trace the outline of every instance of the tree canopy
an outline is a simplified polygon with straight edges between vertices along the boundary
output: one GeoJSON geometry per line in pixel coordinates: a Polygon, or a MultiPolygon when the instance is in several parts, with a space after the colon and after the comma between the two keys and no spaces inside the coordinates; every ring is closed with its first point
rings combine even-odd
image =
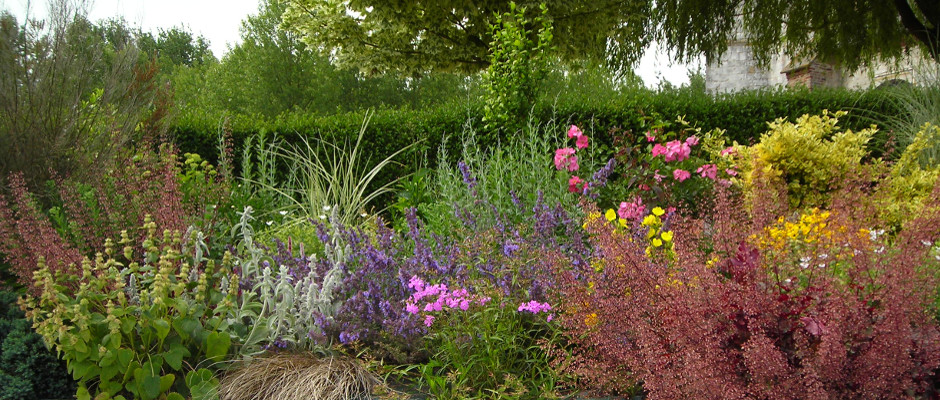
{"type": "MultiPolygon", "coordinates": [[[[727,49],[728,40],[740,33],[751,43],[758,61],[766,62],[774,55],[782,52],[792,57],[813,57],[851,69],[876,60],[889,59],[919,45],[934,59],[938,59],[937,47],[940,42],[940,3],[934,0],[599,0],[590,2],[567,0],[518,0],[516,4],[527,9],[534,19],[540,4],[545,4],[554,30],[554,47],[560,59],[601,61],[617,69],[627,69],[635,63],[649,44],[656,41],[672,53],[678,61],[687,61],[700,56],[715,60],[727,49]]],[[[509,2],[502,0],[288,0],[289,5],[284,15],[285,26],[301,34],[306,43],[328,55],[339,65],[373,73],[392,71],[408,74],[430,70],[473,72],[487,67],[487,52],[491,38],[488,28],[498,15],[509,10],[509,2]]]]}

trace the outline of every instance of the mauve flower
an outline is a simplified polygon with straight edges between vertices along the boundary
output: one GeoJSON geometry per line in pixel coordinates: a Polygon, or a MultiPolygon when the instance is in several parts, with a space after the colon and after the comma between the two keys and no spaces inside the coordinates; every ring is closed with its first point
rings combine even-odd
{"type": "Polygon", "coordinates": [[[677,169],[673,171],[673,173],[674,179],[679,180],[677,181],[681,182],[691,177],[691,173],[687,171],[681,169],[677,169]]]}
{"type": "Polygon", "coordinates": [[[424,322],[425,326],[430,327],[432,324],[435,318],[433,315],[426,315],[425,318],[424,322]]]}
{"type": "Polygon", "coordinates": [[[736,151],[734,147],[732,146],[724,149],[720,151],[720,156],[724,156],[732,154],[736,154],[736,151]]]}
{"type": "Polygon", "coordinates": [[[730,169],[726,169],[725,172],[730,176],[735,176],[738,174],[736,170],[732,169],[728,168],[730,169]]]}
{"type": "Polygon", "coordinates": [[[688,137],[685,142],[688,146],[694,146],[698,144],[699,142],[699,140],[695,135],[688,137]]]}
{"type": "Polygon", "coordinates": [[[646,132],[645,137],[647,141],[648,142],[652,142],[656,140],[656,136],[652,135],[650,131],[646,132]]]}

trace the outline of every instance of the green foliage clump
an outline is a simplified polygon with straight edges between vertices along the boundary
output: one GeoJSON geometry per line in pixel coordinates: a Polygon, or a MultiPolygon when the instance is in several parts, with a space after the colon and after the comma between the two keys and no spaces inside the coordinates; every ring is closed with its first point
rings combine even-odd
{"type": "Polygon", "coordinates": [[[735,146],[741,157],[741,166],[745,187],[752,188],[758,179],[770,182],[780,182],[786,185],[788,200],[792,207],[798,208],[824,205],[828,199],[828,194],[834,190],[846,174],[861,165],[862,158],[867,155],[866,146],[876,131],[874,127],[854,132],[850,130],[841,132],[837,126],[838,120],[845,112],[837,112],[831,115],[825,110],[820,116],[804,115],[792,123],[781,118],[769,124],[769,131],[762,136],[759,143],[751,147],[735,146]]]}
{"type": "Polygon", "coordinates": [[[521,125],[536,97],[536,93],[541,81],[546,75],[546,55],[549,50],[552,37],[552,28],[547,16],[547,7],[542,3],[541,8],[541,15],[531,22],[539,27],[535,40],[530,38],[530,32],[526,29],[527,21],[524,7],[517,8],[515,2],[510,2],[510,9],[508,13],[498,15],[496,23],[489,27],[493,38],[490,44],[490,63],[483,77],[483,85],[486,91],[483,120],[488,130],[493,131],[499,128],[509,132],[515,132],[521,125]]]}
{"type": "Polygon", "coordinates": [[[884,195],[883,214],[887,223],[899,227],[905,221],[910,219],[919,214],[919,210],[929,198],[940,176],[940,166],[937,159],[930,156],[934,147],[940,140],[940,127],[926,122],[914,137],[911,143],[904,151],[899,159],[892,167],[886,180],[880,188],[884,195]]]}
{"type": "Polygon", "coordinates": [[[37,330],[68,363],[69,372],[78,383],[77,398],[153,399],[214,398],[218,381],[216,375],[232,348],[234,331],[238,331],[239,320],[229,317],[235,312],[238,276],[232,273],[228,260],[216,267],[214,260],[205,259],[205,244],[184,241],[180,234],[164,231],[162,237],[157,235],[156,226],[148,217],[144,227],[143,254],[135,254],[128,233],[124,233],[119,244],[125,246],[122,252],[115,252],[115,243],[108,240],[103,254],[99,253],[93,261],[87,258],[82,262],[80,275],[52,274],[42,260],[35,280],[42,295],[26,299],[27,316],[32,319],[37,330]]]}
{"type": "Polygon", "coordinates": [[[67,373],[65,363],[60,360],[46,347],[42,337],[34,332],[29,321],[17,305],[18,294],[11,291],[0,291],[0,400],[22,400],[64,398],[72,397],[75,390],[75,383],[67,373]]]}

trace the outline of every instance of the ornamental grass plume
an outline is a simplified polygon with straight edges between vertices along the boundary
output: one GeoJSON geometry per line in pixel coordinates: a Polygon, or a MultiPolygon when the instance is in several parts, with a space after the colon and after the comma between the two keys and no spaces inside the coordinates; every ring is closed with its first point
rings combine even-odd
{"type": "MultiPolygon", "coordinates": [[[[675,258],[651,258],[644,254],[644,242],[612,228],[602,219],[587,220],[595,254],[591,263],[560,272],[564,302],[561,319],[573,339],[576,354],[568,368],[589,383],[613,392],[635,392],[640,381],[650,399],[897,398],[911,396],[932,398],[936,367],[940,366],[940,329],[934,316],[939,264],[933,247],[940,235],[940,190],[934,191],[925,212],[911,219],[896,236],[884,235],[873,241],[867,230],[879,226],[878,212],[864,183],[849,183],[836,195],[825,219],[820,212],[812,221],[824,234],[810,241],[799,235],[781,250],[760,243],[777,219],[744,213],[741,203],[721,188],[713,211],[704,221],[678,218],[672,222],[675,258]]],[[[785,196],[769,203],[786,202],[785,196]]]]}
{"type": "Polygon", "coordinates": [[[220,381],[218,394],[221,400],[284,400],[307,399],[330,400],[356,400],[370,398],[373,387],[379,384],[378,378],[364,367],[358,360],[344,357],[330,357],[322,358],[310,353],[292,353],[286,352],[270,354],[243,362],[228,372],[220,381]]]}

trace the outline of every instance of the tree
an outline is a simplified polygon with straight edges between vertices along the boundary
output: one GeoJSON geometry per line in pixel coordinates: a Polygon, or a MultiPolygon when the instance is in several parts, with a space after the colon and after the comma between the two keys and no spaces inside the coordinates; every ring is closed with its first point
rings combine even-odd
{"type": "MultiPolygon", "coordinates": [[[[767,63],[772,55],[782,52],[793,57],[814,57],[852,69],[876,60],[893,58],[919,44],[934,59],[940,61],[937,48],[940,43],[940,4],[935,0],[626,0],[575,1],[571,0],[519,0],[518,5],[534,12],[545,3],[554,31],[554,47],[563,60],[590,60],[604,62],[618,70],[626,69],[638,60],[644,48],[654,40],[674,54],[677,60],[686,61],[702,56],[711,59],[719,57],[727,48],[727,41],[741,28],[751,43],[759,62],[767,63]]],[[[393,0],[290,0],[283,20],[289,28],[301,34],[305,42],[334,58],[339,65],[371,72],[393,71],[411,73],[433,70],[477,71],[487,67],[490,36],[487,27],[495,21],[495,16],[509,11],[509,2],[500,0],[419,0],[408,2],[393,0]]]]}
{"type": "MultiPolygon", "coordinates": [[[[382,73],[388,71],[415,74],[431,70],[449,72],[476,72],[489,66],[488,52],[492,37],[488,27],[496,22],[496,16],[510,12],[509,2],[502,0],[421,0],[404,2],[395,0],[354,1],[350,0],[288,0],[289,5],[284,15],[285,26],[303,35],[303,40],[312,47],[330,55],[339,66],[356,68],[367,73],[382,73]]],[[[554,32],[554,43],[560,55],[567,59],[585,58],[607,60],[612,64],[626,66],[638,60],[649,41],[649,16],[653,1],[596,0],[592,1],[553,0],[538,1],[524,0],[516,3],[528,11],[527,18],[533,22],[540,12],[540,3],[546,4],[554,32]]]]}

